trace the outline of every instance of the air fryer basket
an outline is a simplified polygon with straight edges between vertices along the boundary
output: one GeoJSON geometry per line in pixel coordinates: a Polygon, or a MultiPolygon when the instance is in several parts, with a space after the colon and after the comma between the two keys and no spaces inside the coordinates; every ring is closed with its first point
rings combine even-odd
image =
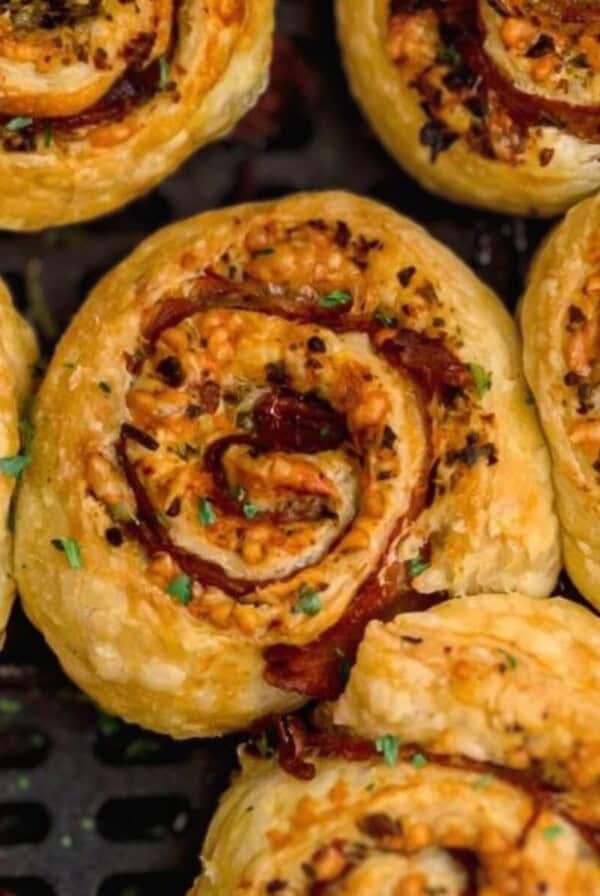
{"type": "MultiPolygon", "coordinates": [[[[197,853],[214,808],[235,761],[235,740],[174,742],[105,716],[67,680],[41,639],[17,609],[11,622],[6,649],[0,656],[0,896],[183,896],[197,870],[197,853]]],[[[0,234],[0,268],[21,307],[37,325],[47,353],[92,285],[146,235],[171,222],[209,208],[306,189],[344,188],[380,199],[425,224],[433,235],[453,248],[513,306],[521,288],[530,256],[549,224],[493,215],[461,208],[426,194],[397,168],[377,143],[348,95],[335,40],[331,0],[279,0],[276,54],[269,91],[232,137],[199,153],[154,192],[120,212],[90,224],[26,236],[0,234]]]]}

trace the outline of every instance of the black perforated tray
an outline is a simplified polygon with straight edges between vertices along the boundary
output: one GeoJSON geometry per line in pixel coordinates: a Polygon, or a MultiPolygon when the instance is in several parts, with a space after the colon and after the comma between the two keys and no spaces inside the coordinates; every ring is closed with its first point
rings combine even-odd
{"type": "MultiPolygon", "coordinates": [[[[197,851],[234,761],[235,740],[176,743],[104,716],[65,679],[43,642],[17,610],[11,622],[6,649],[0,656],[0,896],[183,896],[197,869],[197,851]]],[[[270,90],[257,109],[240,126],[235,136],[199,153],[153,193],[116,214],[90,224],[28,236],[0,234],[0,271],[10,283],[19,305],[37,324],[47,353],[94,282],[148,234],[169,222],[221,205],[275,196],[298,190],[342,187],[380,199],[425,224],[432,234],[453,248],[512,306],[521,289],[530,255],[549,225],[470,211],[429,196],[399,171],[378,144],[348,96],[335,41],[330,0],[280,0],[277,50],[270,90]]]]}

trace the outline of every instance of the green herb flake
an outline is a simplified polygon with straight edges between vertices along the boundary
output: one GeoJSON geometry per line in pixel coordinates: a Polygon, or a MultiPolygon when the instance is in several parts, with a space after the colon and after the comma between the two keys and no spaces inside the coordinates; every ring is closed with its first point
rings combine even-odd
{"type": "Polygon", "coordinates": [[[81,548],[78,542],[73,539],[65,537],[52,539],[51,543],[56,549],[65,553],[68,564],[73,569],[78,570],[82,568],[83,564],[81,548]]]}
{"type": "Polygon", "coordinates": [[[33,124],[33,118],[25,116],[16,116],[7,122],[4,126],[5,130],[12,132],[15,132],[26,128],[33,124]]]}
{"type": "Polygon", "coordinates": [[[251,503],[245,503],[243,506],[243,513],[246,518],[250,520],[255,518],[260,512],[257,506],[251,503]]]}
{"type": "Polygon", "coordinates": [[[112,390],[110,385],[104,381],[100,381],[99,383],[98,381],[98,388],[102,391],[107,394],[111,393],[112,390]]]}
{"type": "Polygon", "coordinates": [[[213,507],[209,499],[203,497],[199,499],[198,508],[198,519],[205,525],[213,525],[216,523],[217,517],[213,507]]]}
{"type": "Polygon", "coordinates": [[[564,833],[564,829],[561,825],[555,824],[547,827],[543,829],[542,833],[544,838],[549,841],[552,842],[564,833]]]}
{"type": "Polygon", "coordinates": [[[478,397],[481,398],[485,393],[491,389],[492,383],[492,373],[486,370],[480,365],[476,363],[471,363],[469,367],[473,381],[478,397]]]}
{"type": "Polygon", "coordinates": [[[51,126],[47,126],[44,130],[43,135],[43,143],[44,147],[48,148],[52,145],[53,141],[53,132],[51,126]]]}
{"type": "Polygon", "coordinates": [[[266,248],[259,249],[252,252],[252,257],[266,257],[275,254],[275,249],[272,247],[264,247],[266,248]]]}
{"type": "Polygon", "coordinates": [[[162,92],[167,89],[170,83],[170,65],[166,57],[162,56],[158,59],[159,71],[159,88],[162,92]]]}
{"type": "Polygon", "coordinates": [[[168,594],[175,599],[176,603],[183,605],[188,605],[192,599],[192,582],[189,576],[183,574],[174,578],[170,583],[167,589],[168,594]]]}
{"type": "Polygon", "coordinates": [[[413,768],[419,770],[423,768],[427,765],[427,759],[422,753],[417,753],[412,757],[411,762],[413,768]]]}
{"type": "Polygon", "coordinates": [[[0,459],[0,472],[6,476],[17,478],[31,462],[31,457],[24,455],[16,455],[0,459]]]}
{"type": "Polygon", "coordinates": [[[299,597],[293,608],[292,613],[297,614],[302,613],[311,617],[317,615],[322,609],[322,605],[318,591],[303,583],[299,590],[299,597]]]}
{"type": "Polygon", "coordinates": [[[352,298],[349,292],[338,290],[327,294],[321,297],[320,301],[320,305],[327,308],[333,308],[339,306],[346,305],[352,302],[352,298]]]}
{"type": "Polygon", "coordinates": [[[506,651],[502,651],[510,668],[513,670],[517,668],[518,662],[514,655],[510,654],[506,651]]]}
{"type": "Polygon", "coordinates": [[[475,780],[471,785],[472,789],[477,790],[477,791],[486,789],[494,780],[494,775],[490,773],[484,773],[475,780]]]}
{"type": "Polygon", "coordinates": [[[399,737],[392,735],[385,735],[375,740],[375,744],[377,752],[382,755],[387,765],[391,766],[395,766],[397,762],[401,741],[399,737]]]}
{"type": "Polygon", "coordinates": [[[274,754],[274,750],[270,745],[266,733],[263,732],[254,742],[254,744],[259,754],[263,758],[271,758],[274,754]]]}
{"type": "Polygon", "coordinates": [[[412,579],[417,577],[430,568],[430,564],[427,560],[426,562],[420,554],[407,561],[406,565],[408,576],[412,579]]]}

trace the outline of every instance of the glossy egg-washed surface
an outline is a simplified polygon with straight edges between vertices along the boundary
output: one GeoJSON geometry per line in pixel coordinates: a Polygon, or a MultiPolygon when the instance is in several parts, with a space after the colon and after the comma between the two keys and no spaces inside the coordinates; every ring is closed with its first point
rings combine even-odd
{"type": "MultiPolygon", "coordinates": [[[[27,307],[41,328],[47,347],[66,324],[93,284],[156,228],[204,209],[289,192],[297,188],[319,188],[336,183],[384,200],[426,225],[430,232],[452,248],[510,304],[520,292],[528,258],[546,229],[545,223],[465,211],[433,197],[400,171],[371,135],[349,98],[339,61],[328,5],[304,0],[281,0],[274,83],[256,112],[229,141],[204,149],[154,192],[116,215],[89,224],[19,238],[0,232],[1,265],[21,308],[27,307]]],[[[102,896],[122,896],[123,889],[136,886],[143,896],[156,896],[166,891],[181,896],[196,872],[199,845],[232,761],[232,744],[228,740],[174,742],[98,714],[60,674],[50,653],[19,614],[15,614],[0,662],[1,696],[10,701],[2,711],[0,782],[19,819],[23,804],[41,804],[53,822],[41,841],[30,844],[27,829],[18,845],[4,845],[1,881],[8,892],[29,896],[45,883],[58,896],[95,896],[103,880],[102,896]],[[143,806],[143,825],[135,811],[138,797],[177,797],[184,809],[183,828],[176,813],[157,829],[154,815],[143,806]],[[115,796],[124,801],[115,829],[101,808],[115,796]],[[74,766],[79,770],[77,787],[66,793],[61,781],[70,780],[74,766]],[[31,754],[30,736],[43,745],[31,754]]]]}
{"type": "Polygon", "coordinates": [[[52,360],[35,405],[33,462],[25,473],[17,513],[17,576],[26,611],[42,630],[73,677],[109,710],[178,737],[240,729],[262,716],[299,705],[306,697],[331,698],[338,694],[368,620],[435,603],[449,594],[518,590],[542,598],[554,587],[560,561],[547,456],[522,377],[516,330],[497,298],[425,231],[385,207],[348,193],[300,193],[284,199],[209,212],[154,235],[101,282],[72,323],[52,360]]]}
{"type": "Polygon", "coordinates": [[[552,214],[566,208],[598,187],[597,149],[599,144],[600,46],[597,39],[598,7],[580,2],[526,3],[490,0],[360,0],[355,5],[340,1],[338,5],[340,38],[354,92],[386,145],[402,164],[432,190],[471,204],[532,214],[552,214]]]}
{"type": "Polygon", "coordinates": [[[273,0],[136,0],[132,2],[113,1],[0,3],[0,181],[3,197],[0,225],[15,230],[32,230],[94,217],[112,210],[144,192],[168,174],[196,148],[229,131],[256,100],[265,87],[272,46],[273,0]]]}

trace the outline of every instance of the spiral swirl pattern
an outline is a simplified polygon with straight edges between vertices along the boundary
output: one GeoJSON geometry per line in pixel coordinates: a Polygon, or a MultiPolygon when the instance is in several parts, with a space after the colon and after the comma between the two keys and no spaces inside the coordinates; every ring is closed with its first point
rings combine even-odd
{"type": "Polygon", "coordinates": [[[126,0],[65,0],[59,3],[37,0],[24,4],[5,0],[0,6],[0,182],[5,200],[0,218],[1,225],[13,229],[34,229],[91,217],[115,208],[150,187],[167,174],[195,148],[229,130],[256,100],[265,85],[270,56],[273,12],[273,0],[126,0]]]}
{"type": "Polygon", "coordinates": [[[350,8],[340,0],[338,7],[341,40],[354,90],[385,142],[398,157],[427,187],[461,201],[522,214],[551,214],[564,209],[599,186],[595,160],[600,142],[600,53],[597,39],[598,11],[595,3],[494,0],[390,0],[360,0],[350,8]]]}
{"type": "Polygon", "coordinates": [[[556,575],[557,551],[545,452],[524,397],[511,327],[496,301],[449,255],[413,225],[372,203],[338,194],[324,194],[211,214],[159,234],[105,281],[86,305],[59,349],[40,399],[35,462],[24,486],[20,511],[20,552],[26,558],[30,538],[49,546],[24,568],[21,584],[27,608],[81,682],[117,711],[178,734],[236,727],[312,696],[335,697],[368,621],[436,603],[445,593],[477,590],[481,581],[502,591],[516,586],[543,595],[556,575]],[[66,535],[81,547],[82,569],[69,569],[51,542],[66,535]],[[60,574],[53,594],[40,603],[35,580],[57,564],[60,574]],[[65,495],[52,470],[67,469],[78,484],[77,500],[65,495]],[[483,369],[480,339],[485,331],[493,345],[492,370],[483,369]],[[64,641],[74,612],[79,633],[76,658],[64,641]],[[70,406],[66,415],[55,413],[57,393],[70,406]],[[172,688],[187,695],[172,706],[167,695],[172,688]],[[102,344],[92,335],[102,319],[102,344]],[[499,315],[500,331],[487,324],[499,315]],[[129,634],[140,629],[140,647],[129,634]]]}
{"type": "Polygon", "coordinates": [[[226,896],[243,891],[256,896],[275,893],[284,896],[371,896],[427,896],[433,892],[453,896],[534,896],[540,892],[560,896],[600,893],[599,822],[597,798],[590,799],[584,809],[581,800],[544,793],[523,780],[505,778],[500,770],[462,763],[410,749],[400,749],[390,765],[377,755],[373,742],[328,739],[323,758],[313,746],[312,757],[314,776],[310,781],[294,779],[269,759],[243,758],[243,774],[225,795],[205,843],[202,874],[189,896],[226,896]]]}

